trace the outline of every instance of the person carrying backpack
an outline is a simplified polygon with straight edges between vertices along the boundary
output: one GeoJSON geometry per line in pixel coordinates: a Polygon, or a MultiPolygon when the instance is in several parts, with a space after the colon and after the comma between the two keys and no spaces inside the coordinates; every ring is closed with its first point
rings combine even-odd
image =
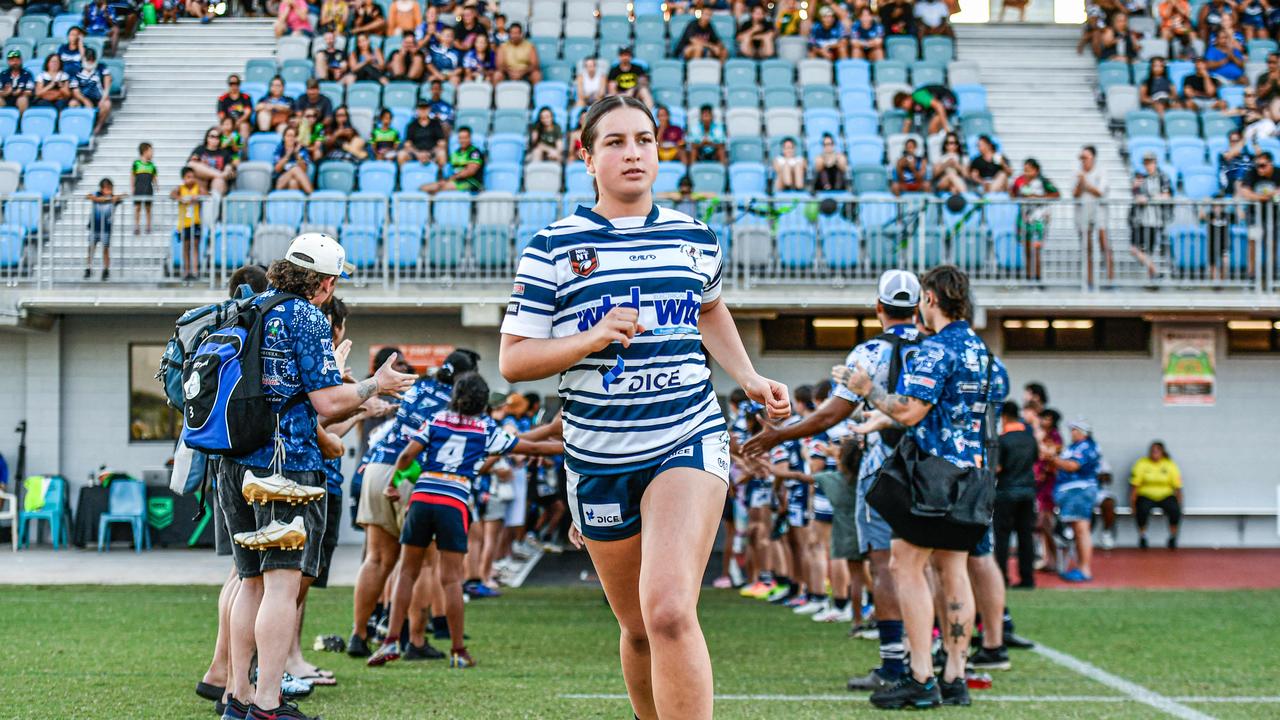
{"type": "Polygon", "coordinates": [[[317,416],[343,417],[377,394],[395,394],[410,388],[416,377],[393,370],[394,355],[370,378],[355,384],[342,384],[341,371],[351,344],[346,341],[334,352],[329,322],[318,308],[333,295],[339,277],[348,277],[344,250],[335,239],[321,233],[305,233],[293,239],[283,259],[275,261],[268,270],[269,289],[252,300],[257,312],[242,313],[233,324],[210,335],[190,361],[185,375],[184,432],[192,438],[192,412],[207,405],[226,409],[228,445],[238,452],[222,452],[218,481],[219,502],[235,544],[232,554],[242,583],[231,612],[231,688],[224,717],[260,719],[308,719],[296,706],[281,701],[280,683],[297,623],[297,602],[303,572],[314,578],[319,572],[326,514],[326,482],[316,434],[317,416]],[[225,383],[226,372],[238,358],[242,381],[257,380],[257,388],[211,391],[206,362],[225,365],[216,382],[225,383]],[[263,409],[274,428],[260,445],[241,455],[236,445],[255,435],[263,409]],[[245,671],[256,649],[258,664],[256,688],[245,671]],[[216,357],[213,352],[225,347],[237,347],[239,355],[216,357]],[[265,408],[242,393],[264,395],[265,408]],[[240,328],[238,343],[224,340],[240,328]],[[240,424],[255,425],[247,435],[240,424]]]}
{"type": "MultiPolygon", "coordinates": [[[[858,550],[870,558],[876,621],[879,635],[881,667],[848,681],[849,690],[874,690],[890,686],[906,673],[902,618],[889,568],[891,531],[887,522],[865,502],[866,491],[903,432],[897,428],[865,433],[865,448],[858,473],[855,503],[858,550]]],[[[882,334],[858,345],[850,352],[843,367],[866,369],[876,386],[892,391],[896,388],[910,357],[918,348],[914,319],[920,295],[920,283],[914,273],[895,269],[884,272],[879,279],[876,315],[883,329],[882,334]]],[[[846,420],[863,403],[863,399],[843,386],[836,386],[826,401],[801,422],[779,428],[767,426],[743,446],[742,455],[755,456],[784,441],[818,434],[846,420]]]]}

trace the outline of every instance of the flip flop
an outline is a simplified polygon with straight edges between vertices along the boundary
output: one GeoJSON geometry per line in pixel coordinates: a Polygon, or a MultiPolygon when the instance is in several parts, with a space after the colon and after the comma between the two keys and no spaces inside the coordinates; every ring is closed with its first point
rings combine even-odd
{"type": "Polygon", "coordinates": [[[221,701],[225,692],[225,687],[221,687],[203,682],[198,682],[196,688],[196,693],[201,697],[208,700],[216,702],[221,701]]]}
{"type": "Polygon", "coordinates": [[[335,676],[331,671],[318,669],[314,674],[299,677],[300,680],[303,680],[315,686],[335,686],[337,683],[335,676]]]}

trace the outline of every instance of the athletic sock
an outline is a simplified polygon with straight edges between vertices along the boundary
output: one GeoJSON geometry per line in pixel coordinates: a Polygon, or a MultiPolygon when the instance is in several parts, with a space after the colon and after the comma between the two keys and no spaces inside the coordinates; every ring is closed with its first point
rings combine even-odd
{"type": "Polygon", "coordinates": [[[1002,621],[1003,633],[1006,637],[1014,633],[1014,623],[1011,614],[1007,608],[1004,608],[1002,621]]]}
{"type": "Polygon", "coordinates": [[[835,609],[842,611],[849,606],[850,600],[849,598],[834,598],[833,601],[835,609]]]}
{"type": "Polygon", "coordinates": [[[823,603],[826,601],[828,596],[826,594],[822,594],[810,593],[808,597],[809,602],[823,603]]]}
{"type": "Polygon", "coordinates": [[[773,573],[770,571],[764,570],[759,573],[759,582],[765,583],[769,583],[775,580],[773,573]]]}
{"type": "Polygon", "coordinates": [[[431,619],[431,627],[433,632],[447,632],[448,629],[446,616],[433,616],[431,619]]]}
{"type": "Polygon", "coordinates": [[[905,658],[906,654],[903,642],[903,622],[899,620],[881,620],[876,623],[879,631],[880,653],[882,664],[882,675],[889,676],[892,680],[901,677],[906,673],[905,658]]]}

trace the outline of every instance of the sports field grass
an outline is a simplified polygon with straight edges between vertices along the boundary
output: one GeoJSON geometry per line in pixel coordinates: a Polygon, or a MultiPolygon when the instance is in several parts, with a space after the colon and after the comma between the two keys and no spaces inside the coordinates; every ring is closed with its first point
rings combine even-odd
{"type": "MultiPolygon", "coordinates": [[[[197,698],[192,689],[206,668],[213,639],[216,587],[102,587],[0,587],[0,716],[26,718],[210,718],[211,704],[197,698]]],[[[331,718],[631,718],[625,699],[567,699],[566,694],[616,695],[625,692],[617,665],[617,628],[598,590],[583,588],[529,588],[468,606],[470,646],[480,665],[469,671],[451,671],[441,662],[395,664],[375,671],[343,655],[307,651],[313,661],[338,673],[339,686],[319,689],[302,707],[331,718]]],[[[1280,703],[1197,703],[1187,697],[1275,696],[1280,656],[1280,592],[1048,591],[1010,595],[1019,632],[1215,718],[1280,717],[1280,703]]],[[[834,698],[718,700],[715,715],[722,718],[815,718],[883,716],[843,687],[848,675],[867,671],[876,661],[876,643],[845,638],[845,626],[821,625],[727,591],[706,590],[701,608],[721,695],[830,696],[834,698]]],[[[976,718],[1154,718],[1170,716],[1141,703],[1108,701],[1125,695],[1032,652],[1014,652],[1014,671],[995,674],[995,689],[975,693],[975,707],[941,711],[976,718]],[[1060,700],[1064,696],[1084,696],[1093,700],[1060,700]]],[[[350,588],[314,592],[308,608],[306,638],[349,628],[350,588]]]]}

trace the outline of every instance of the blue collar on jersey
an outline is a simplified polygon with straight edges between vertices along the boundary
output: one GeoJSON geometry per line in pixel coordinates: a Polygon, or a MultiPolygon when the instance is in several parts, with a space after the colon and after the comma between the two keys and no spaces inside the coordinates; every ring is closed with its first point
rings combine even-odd
{"type": "Polygon", "coordinates": [[[911,322],[904,322],[886,327],[883,332],[899,335],[903,335],[916,326],[911,322]]]}
{"type": "MultiPolygon", "coordinates": [[[[585,206],[579,205],[575,211],[575,215],[585,218],[609,228],[613,228],[613,223],[585,206]]],[[[644,225],[650,225],[656,222],[659,212],[659,208],[655,203],[645,218],[644,225]]]]}

